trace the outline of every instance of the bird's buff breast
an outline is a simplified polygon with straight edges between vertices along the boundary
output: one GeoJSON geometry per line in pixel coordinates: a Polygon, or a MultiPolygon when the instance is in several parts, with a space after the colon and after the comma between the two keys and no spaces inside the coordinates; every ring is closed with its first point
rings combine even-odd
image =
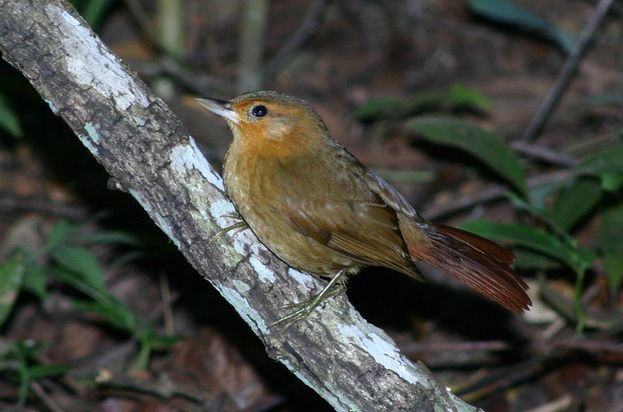
{"type": "Polygon", "coordinates": [[[275,185],[274,180],[262,173],[263,167],[255,162],[243,156],[237,156],[234,161],[229,153],[224,162],[224,180],[228,195],[234,203],[238,212],[264,245],[290,266],[319,276],[332,277],[339,271],[345,268],[355,272],[360,265],[349,258],[340,255],[313,239],[296,231],[294,226],[287,214],[274,199],[287,196],[288,188],[283,185],[275,185]]]}

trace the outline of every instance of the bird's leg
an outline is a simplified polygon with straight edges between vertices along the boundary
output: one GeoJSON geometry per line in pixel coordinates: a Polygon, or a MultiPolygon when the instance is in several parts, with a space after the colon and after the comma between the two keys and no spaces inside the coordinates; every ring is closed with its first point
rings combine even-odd
{"type": "Polygon", "coordinates": [[[221,236],[231,231],[236,231],[232,234],[235,234],[244,229],[248,227],[247,223],[244,220],[239,214],[234,212],[235,213],[229,213],[222,216],[226,217],[236,221],[236,222],[220,230],[214,235],[212,236],[211,240],[215,240],[221,236]]]}
{"type": "Polygon", "coordinates": [[[337,273],[319,293],[304,301],[298,303],[287,305],[286,307],[295,309],[293,312],[285,316],[270,324],[268,328],[284,323],[289,324],[307,317],[316,307],[329,298],[344,293],[346,286],[346,282],[348,273],[347,269],[342,269],[337,273]]]}

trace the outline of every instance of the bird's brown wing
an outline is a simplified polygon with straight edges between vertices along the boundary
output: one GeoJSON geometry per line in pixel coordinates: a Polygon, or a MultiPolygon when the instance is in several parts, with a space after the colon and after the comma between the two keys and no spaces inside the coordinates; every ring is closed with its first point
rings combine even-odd
{"type": "Polygon", "coordinates": [[[413,265],[405,244],[399,232],[396,213],[370,192],[370,201],[341,199],[337,200],[316,199],[301,204],[299,199],[296,208],[289,208],[288,217],[292,223],[294,230],[311,238],[340,254],[348,257],[361,264],[386,267],[420,278],[413,265]]]}

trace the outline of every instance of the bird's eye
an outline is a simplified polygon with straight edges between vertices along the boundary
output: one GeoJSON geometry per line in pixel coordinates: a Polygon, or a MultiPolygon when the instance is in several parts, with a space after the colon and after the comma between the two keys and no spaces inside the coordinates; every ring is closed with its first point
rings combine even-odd
{"type": "Polygon", "coordinates": [[[268,109],[263,105],[256,105],[258,106],[254,106],[251,110],[251,114],[255,117],[263,117],[267,115],[268,113],[268,109]]]}

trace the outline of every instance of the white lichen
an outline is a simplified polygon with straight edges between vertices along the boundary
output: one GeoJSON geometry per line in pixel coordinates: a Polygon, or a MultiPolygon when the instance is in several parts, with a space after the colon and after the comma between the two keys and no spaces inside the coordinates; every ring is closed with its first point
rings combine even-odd
{"type": "Polygon", "coordinates": [[[340,334],[349,339],[355,344],[360,347],[374,358],[375,362],[394,372],[407,382],[414,384],[418,383],[422,384],[421,378],[412,373],[412,365],[403,358],[398,349],[384,338],[373,332],[364,332],[356,326],[343,324],[339,326],[340,334]]]}
{"type": "Polygon", "coordinates": [[[100,136],[96,128],[92,123],[88,122],[87,122],[84,128],[93,144],[99,144],[100,142],[100,136]]]}
{"type": "Polygon", "coordinates": [[[316,283],[313,276],[309,274],[305,273],[293,268],[288,268],[288,275],[292,278],[299,284],[300,288],[306,291],[310,291],[316,289],[316,283]]]}
{"type": "Polygon", "coordinates": [[[267,266],[263,263],[262,263],[260,258],[257,254],[252,254],[249,258],[249,262],[259,277],[263,282],[272,283],[276,282],[276,278],[274,274],[274,271],[267,266]]]}
{"type": "Polygon", "coordinates": [[[233,205],[230,201],[224,200],[215,200],[210,203],[209,208],[209,212],[212,217],[220,228],[224,229],[236,223],[236,219],[230,217],[237,213],[233,205]]]}
{"type": "Polygon", "coordinates": [[[78,134],[78,137],[83,144],[94,156],[98,156],[99,152],[98,148],[94,145],[89,135],[78,134]]]}
{"type": "Polygon", "coordinates": [[[233,283],[234,287],[243,294],[247,295],[246,294],[250,291],[251,287],[246,283],[240,280],[234,280],[233,283]]]}
{"type": "Polygon", "coordinates": [[[208,182],[222,191],[225,191],[223,180],[213,169],[209,164],[197,146],[193,138],[189,137],[188,143],[179,145],[173,148],[170,155],[171,165],[174,172],[183,177],[190,171],[195,170],[199,171],[208,182]]]}
{"type": "Polygon", "coordinates": [[[76,82],[97,91],[106,98],[114,102],[117,110],[124,111],[134,104],[145,108],[150,104],[147,96],[139,89],[133,87],[134,81],[122,66],[118,60],[94,34],[71,14],[54,4],[48,4],[44,7],[52,21],[56,21],[61,35],[57,37],[64,49],[67,69],[73,75],[76,82]]]}
{"type": "Polygon", "coordinates": [[[53,101],[46,99],[43,100],[48,104],[48,105],[53,113],[53,114],[58,116],[59,114],[58,108],[55,105],[53,101]]]}

